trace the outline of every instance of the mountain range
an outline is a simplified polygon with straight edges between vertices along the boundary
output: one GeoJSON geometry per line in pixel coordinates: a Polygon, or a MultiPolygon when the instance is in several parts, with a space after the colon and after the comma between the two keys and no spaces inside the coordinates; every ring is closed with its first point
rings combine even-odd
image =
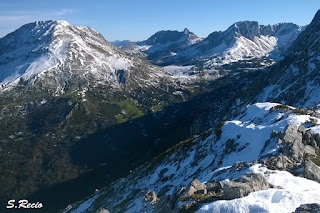
{"type": "Polygon", "coordinates": [[[268,56],[277,61],[285,55],[287,49],[304,28],[292,23],[283,23],[265,26],[253,21],[238,22],[229,27],[226,31],[219,31],[211,33],[207,38],[203,39],[198,37],[187,29],[182,32],[174,31],[161,31],[156,33],[146,40],[141,42],[120,44],[122,43],[114,43],[124,51],[131,54],[141,54],[145,53],[147,58],[156,64],[162,65],[175,64],[190,64],[201,63],[201,65],[210,68],[217,65],[226,64],[241,60],[245,60],[255,58],[260,58],[263,56],[268,56]]]}
{"type": "Polygon", "coordinates": [[[0,39],[0,148],[0,201],[5,203],[12,198],[18,199],[43,200],[43,212],[181,212],[234,212],[239,209],[243,212],[299,212],[299,209],[319,208],[320,170],[320,144],[319,83],[318,79],[320,18],[320,10],[309,25],[304,27],[289,23],[264,26],[252,21],[236,22],[225,31],[213,32],[206,38],[200,38],[186,28],[182,31],[160,31],[142,42],[119,41],[110,43],[99,33],[89,27],[75,26],[65,21],[43,21],[27,24],[0,39]]]}

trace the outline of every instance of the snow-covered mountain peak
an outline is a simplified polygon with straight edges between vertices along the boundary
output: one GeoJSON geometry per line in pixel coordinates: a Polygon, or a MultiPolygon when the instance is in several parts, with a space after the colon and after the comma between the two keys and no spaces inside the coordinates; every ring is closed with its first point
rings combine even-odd
{"type": "MultiPolygon", "coordinates": [[[[66,21],[42,21],[25,25],[14,32],[0,39],[0,63],[0,82],[3,88],[17,84],[22,81],[32,82],[39,80],[51,85],[55,88],[66,84],[65,81],[72,76],[75,79],[95,79],[94,83],[108,85],[119,86],[119,75],[125,75],[129,76],[130,69],[142,63],[140,59],[134,60],[129,58],[124,54],[104,39],[102,35],[89,27],[82,26],[78,27],[71,24],[66,21]]],[[[137,74],[132,78],[139,78],[137,74]]]]}

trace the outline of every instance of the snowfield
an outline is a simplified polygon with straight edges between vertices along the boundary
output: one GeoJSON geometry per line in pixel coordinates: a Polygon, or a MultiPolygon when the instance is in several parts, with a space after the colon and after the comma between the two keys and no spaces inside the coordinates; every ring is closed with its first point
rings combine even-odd
{"type": "Polygon", "coordinates": [[[314,181],[299,177],[294,176],[290,173],[285,171],[279,171],[269,170],[257,164],[250,168],[252,172],[263,174],[269,183],[282,188],[283,189],[271,189],[254,192],[245,197],[228,201],[224,200],[217,201],[209,204],[204,205],[196,212],[199,213],[211,212],[214,213],[264,213],[290,213],[294,212],[296,208],[303,204],[316,203],[320,203],[320,184],[314,181]]]}

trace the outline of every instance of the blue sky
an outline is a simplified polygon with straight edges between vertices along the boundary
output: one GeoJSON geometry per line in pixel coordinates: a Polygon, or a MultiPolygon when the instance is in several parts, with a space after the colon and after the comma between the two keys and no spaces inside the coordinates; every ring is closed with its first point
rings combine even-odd
{"type": "Polygon", "coordinates": [[[205,37],[212,32],[218,30],[224,30],[234,22],[246,20],[255,20],[262,24],[273,24],[281,22],[292,22],[301,25],[305,25],[309,23],[320,6],[320,0],[310,0],[306,1],[298,0],[197,0],[163,0],[159,1],[151,0],[97,0],[93,1],[83,0],[57,0],[53,1],[45,0],[0,0],[0,38],[27,23],[42,20],[66,20],[75,25],[84,25],[92,27],[103,34],[108,41],[129,39],[130,40],[143,40],[160,30],[177,30],[181,31],[186,27],[201,37],[205,37]]]}

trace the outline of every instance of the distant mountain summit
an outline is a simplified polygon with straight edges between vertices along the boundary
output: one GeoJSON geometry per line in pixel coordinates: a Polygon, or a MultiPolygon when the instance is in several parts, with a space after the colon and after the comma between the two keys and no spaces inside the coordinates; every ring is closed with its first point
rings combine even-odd
{"type": "Polygon", "coordinates": [[[44,21],[27,24],[10,34],[0,40],[0,71],[0,83],[3,88],[21,83],[35,84],[40,81],[42,85],[55,90],[56,93],[61,93],[68,89],[86,85],[101,85],[114,87],[118,87],[125,82],[129,85],[133,86],[138,78],[149,79],[147,78],[155,75],[155,71],[150,72],[151,65],[145,64],[142,60],[130,58],[104,39],[102,35],[89,27],[75,26],[65,21],[44,21]],[[143,73],[137,67],[143,66],[145,70],[143,73]]]}
{"type": "Polygon", "coordinates": [[[126,43],[125,45],[120,45],[121,49],[128,53],[141,56],[145,56],[155,64],[164,65],[170,65],[175,64],[186,65],[197,64],[209,68],[238,61],[264,57],[269,57],[277,61],[281,59],[293,42],[304,28],[292,23],[282,23],[274,25],[260,25],[255,21],[242,21],[234,24],[224,31],[217,31],[212,33],[205,39],[200,38],[186,28],[183,32],[175,31],[159,31],[146,40],[141,42],[126,43]]]}
{"type": "Polygon", "coordinates": [[[171,42],[175,42],[179,41],[181,42],[185,42],[189,44],[195,43],[196,40],[200,40],[199,39],[195,34],[191,32],[186,28],[181,32],[177,31],[173,31],[167,30],[160,31],[156,33],[146,40],[147,41],[140,42],[141,45],[148,45],[165,44],[171,42]]]}
{"type": "Polygon", "coordinates": [[[164,58],[170,57],[175,55],[179,52],[191,45],[195,44],[203,40],[197,36],[186,28],[180,32],[178,31],[164,30],[156,33],[146,40],[141,42],[136,42],[124,44],[119,46],[122,50],[130,54],[141,55],[145,53],[148,59],[157,64],[161,64],[164,58]]]}

